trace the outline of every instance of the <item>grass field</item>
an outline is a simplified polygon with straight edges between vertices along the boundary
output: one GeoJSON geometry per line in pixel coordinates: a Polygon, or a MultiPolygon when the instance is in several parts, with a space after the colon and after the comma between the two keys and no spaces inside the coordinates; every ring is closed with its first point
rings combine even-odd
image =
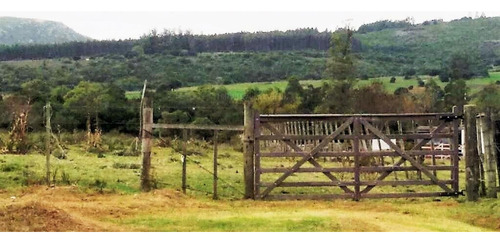
{"type": "MultiPolygon", "coordinates": [[[[277,88],[283,91],[286,89],[287,81],[273,81],[275,82],[253,83],[245,83],[225,85],[214,85],[214,87],[222,86],[226,88],[231,96],[236,99],[242,99],[246,91],[250,88],[257,88],[262,91],[272,88],[277,88]]],[[[364,80],[358,81],[357,85],[367,85],[375,81],[383,83],[388,93],[393,93],[398,88],[411,86],[418,87],[418,83],[415,77],[404,81],[403,77],[398,76],[395,83],[390,83],[390,77],[373,78],[369,80],[364,80]]],[[[489,78],[476,78],[467,81],[467,84],[471,91],[471,93],[476,93],[484,86],[500,80],[500,72],[491,72],[489,78]]],[[[315,87],[321,86],[323,82],[327,82],[327,80],[303,80],[299,82],[304,86],[312,85],[315,87]]],[[[126,94],[129,99],[135,99],[140,98],[140,91],[131,91],[126,94]]],[[[439,81],[438,77],[420,76],[424,80],[430,80],[432,77],[443,89],[447,83],[439,81]]],[[[197,86],[187,87],[178,89],[179,92],[196,90],[197,86]]]]}
{"type": "MultiPolygon", "coordinates": [[[[68,158],[63,160],[52,158],[55,175],[55,187],[36,185],[43,179],[45,158],[42,154],[16,155],[0,154],[0,231],[500,231],[500,199],[484,199],[477,203],[466,203],[463,196],[459,198],[368,199],[357,202],[350,200],[318,201],[263,201],[241,200],[243,188],[242,154],[226,143],[221,146],[219,152],[219,190],[220,200],[211,200],[212,177],[210,173],[212,164],[211,145],[205,142],[192,140],[188,145],[188,188],[186,196],[181,193],[181,170],[180,155],[170,147],[162,148],[157,146],[153,148],[153,173],[158,189],[148,193],[141,193],[139,189],[140,157],[118,156],[110,152],[100,158],[95,154],[86,152],[82,146],[75,145],[69,146],[68,158]]],[[[287,166],[291,161],[268,161],[278,166],[287,166]]],[[[387,191],[407,191],[408,187],[397,188],[387,187],[387,191]]],[[[309,179],[317,179],[316,175],[310,175],[309,179]]],[[[462,178],[461,188],[465,189],[462,178]]]]}

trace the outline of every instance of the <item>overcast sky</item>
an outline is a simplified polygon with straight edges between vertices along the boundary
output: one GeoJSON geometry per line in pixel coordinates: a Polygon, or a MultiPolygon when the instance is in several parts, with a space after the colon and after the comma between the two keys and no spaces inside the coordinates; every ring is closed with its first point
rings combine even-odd
{"type": "Polygon", "coordinates": [[[124,0],[120,1],[86,0],[84,5],[68,4],[73,1],[49,0],[40,1],[18,0],[13,3],[3,4],[0,12],[0,16],[9,16],[50,20],[61,22],[78,32],[94,39],[118,39],[137,38],[153,29],[160,31],[164,29],[190,31],[198,34],[229,33],[227,32],[284,30],[309,27],[316,28],[321,31],[327,29],[331,30],[348,25],[356,28],[363,24],[385,19],[396,20],[401,20],[412,16],[417,24],[432,19],[442,19],[446,21],[467,16],[472,17],[484,13],[487,17],[500,16],[500,9],[495,1],[476,0],[471,6],[471,1],[464,2],[454,1],[453,5],[439,4],[435,1],[421,0],[415,5],[401,5],[399,1],[386,0],[370,1],[352,0],[347,3],[339,4],[317,0],[299,1],[292,0],[284,1],[261,0],[245,1],[236,1],[218,0],[204,1],[186,0],[179,2],[170,2],[149,0],[133,1],[124,0]]]}

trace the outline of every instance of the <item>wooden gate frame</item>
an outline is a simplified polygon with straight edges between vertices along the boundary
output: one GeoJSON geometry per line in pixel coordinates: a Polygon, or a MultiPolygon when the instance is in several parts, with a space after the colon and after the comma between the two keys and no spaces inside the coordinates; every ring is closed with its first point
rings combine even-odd
{"type": "Polygon", "coordinates": [[[371,114],[339,115],[335,114],[291,115],[264,115],[254,114],[254,161],[255,165],[254,186],[254,199],[319,199],[350,198],[357,200],[364,198],[432,197],[439,196],[456,196],[460,195],[458,178],[459,170],[459,128],[461,116],[455,107],[453,113],[371,114]],[[339,120],[343,121],[342,125],[330,134],[326,136],[310,135],[286,135],[268,123],[273,122],[294,121],[298,120],[313,121],[324,121],[339,120]],[[370,123],[371,121],[392,120],[420,120],[442,120],[441,124],[428,134],[385,134],[370,123]],[[307,186],[333,186],[340,187],[345,194],[293,195],[270,195],[271,190],[281,186],[290,186],[294,187],[307,186]],[[399,193],[384,193],[368,194],[376,185],[438,185],[443,191],[441,192],[399,193]],[[324,168],[315,159],[320,156],[354,156],[354,168],[324,168]],[[392,166],[360,167],[360,156],[401,156],[400,160],[392,166]],[[290,168],[261,168],[261,157],[303,157],[290,168]],[[382,181],[394,171],[408,171],[417,170],[427,176],[431,181],[382,181]],[[331,182],[283,182],[291,175],[297,172],[322,172],[331,182]],[[452,166],[426,166],[420,163],[412,157],[418,155],[450,155],[452,166]],[[353,151],[345,152],[320,152],[324,147],[334,139],[353,139],[353,151]],[[390,146],[394,151],[360,151],[360,139],[380,139],[390,146]],[[429,151],[421,150],[423,145],[435,138],[445,138],[452,139],[452,149],[448,151],[429,151]],[[282,152],[260,153],[260,142],[266,140],[279,140],[295,152],[282,152]],[[392,142],[390,138],[403,139],[422,139],[411,150],[405,151],[392,142]],[[322,141],[310,151],[305,151],[291,141],[299,139],[317,139],[322,141]],[[274,183],[262,183],[260,177],[261,173],[283,173],[274,183]],[[354,181],[340,181],[330,172],[354,172],[354,181]],[[375,181],[361,181],[360,172],[382,172],[375,181]],[[431,171],[446,170],[451,171],[451,180],[439,180],[431,171]],[[349,126],[353,126],[353,135],[340,134],[349,126]],[[373,134],[365,135],[360,134],[360,129],[362,125],[373,134]],[[449,133],[439,133],[451,123],[452,129],[449,133]],[[269,130],[273,135],[261,135],[261,128],[269,130]],[[301,168],[307,161],[315,168],[301,168]],[[404,167],[400,166],[406,161],[410,162],[411,167],[404,167]],[[266,187],[261,193],[261,187],[266,187]],[[354,190],[347,187],[354,186],[354,190]]]}

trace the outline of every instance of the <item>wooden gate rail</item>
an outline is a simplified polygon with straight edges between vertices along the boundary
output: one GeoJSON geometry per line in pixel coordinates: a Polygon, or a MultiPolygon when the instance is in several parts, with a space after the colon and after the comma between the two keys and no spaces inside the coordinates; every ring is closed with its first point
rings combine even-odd
{"type": "Polygon", "coordinates": [[[458,148],[459,126],[461,117],[454,109],[454,113],[424,113],[402,114],[356,114],[352,115],[336,114],[298,114],[262,115],[256,114],[254,118],[255,188],[254,194],[256,199],[312,199],[351,198],[357,200],[364,198],[378,198],[440,196],[455,196],[459,194],[458,179],[458,148]],[[390,121],[422,121],[439,123],[430,133],[394,134],[386,134],[373,124],[390,121]],[[312,134],[288,134],[274,125],[289,122],[307,122],[307,127],[301,128],[301,133],[308,129],[318,130],[318,125],[309,125],[309,123],[320,122],[340,122],[341,126],[330,126],[331,133],[322,135],[312,134]],[[339,187],[345,192],[340,194],[298,195],[275,195],[270,193],[276,188],[281,187],[339,187]],[[443,191],[439,192],[420,192],[368,193],[377,186],[400,186],[429,185],[437,186],[443,191]],[[285,157],[291,158],[296,157],[300,158],[292,167],[280,168],[261,168],[261,159],[270,157],[276,158],[285,157]],[[354,166],[341,168],[323,167],[318,161],[318,157],[342,157],[353,158],[354,166]],[[362,166],[360,161],[362,157],[381,157],[384,164],[383,156],[401,157],[398,162],[394,162],[393,166],[362,166]],[[418,180],[384,181],[390,174],[397,171],[415,171],[426,176],[429,180],[418,180]],[[308,181],[302,182],[290,182],[284,181],[295,173],[322,173],[330,180],[325,182],[308,181]],[[361,140],[375,139],[383,141],[389,147],[391,151],[362,151],[360,147],[361,140]],[[451,149],[446,151],[436,150],[422,150],[422,146],[433,140],[440,138],[450,139],[452,144],[451,149]],[[449,155],[451,159],[451,165],[424,165],[419,156],[449,155]],[[332,142],[341,140],[351,141],[353,151],[325,151],[325,147],[332,142]],[[261,152],[261,146],[265,141],[278,142],[285,145],[285,151],[261,152]],[[410,150],[405,150],[392,141],[396,139],[407,139],[416,142],[410,150]],[[261,182],[261,174],[282,173],[274,182],[261,182]],[[353,181],[341,181],[332,173],[354,173],[353,181]],[[450,171],[451,178],[443,180],[438,179],[435,171],[450,171]],[[380,173],[375,180],[364,180],[359,176],[363,173],[380,173]],[[297,141],[317,141],[310,150],[303,146],[297,145],[297,141]],[[300,168],[307,162],[313,166],[312,168],[300,168]],[[262,129],[266,130],[272,134],[263,134],[262,129]],[[404,166],[404,162],[409,162],[411,166],[404,166]],[[347,134],[346,128],[353,131],[347,134]]]}

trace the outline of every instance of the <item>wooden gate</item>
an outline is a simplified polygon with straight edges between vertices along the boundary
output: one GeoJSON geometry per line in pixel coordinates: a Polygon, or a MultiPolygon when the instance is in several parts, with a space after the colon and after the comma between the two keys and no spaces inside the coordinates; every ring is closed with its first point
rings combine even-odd
{"type": "Polygon", "coordinates": [[[457,112],[449,113],[403,114],[370,114],[348,115],[324,114],[304,115],[254,115],[254,134],[255,182],[254,194],[256,199],[311,199],[350,198],[357,200],[364,198],[426,197],[443,196],[456,196],[460,193],[459,188],[459,133],[460,117],[457,112]],[[449,141],[450,150],[432,150],[436,141],[449,141]],[[427,132],[422,133],[418,128],[423,126],[428,127],[427,132]],[[431,146],[425,151],[422,146],[431,146]]]}

